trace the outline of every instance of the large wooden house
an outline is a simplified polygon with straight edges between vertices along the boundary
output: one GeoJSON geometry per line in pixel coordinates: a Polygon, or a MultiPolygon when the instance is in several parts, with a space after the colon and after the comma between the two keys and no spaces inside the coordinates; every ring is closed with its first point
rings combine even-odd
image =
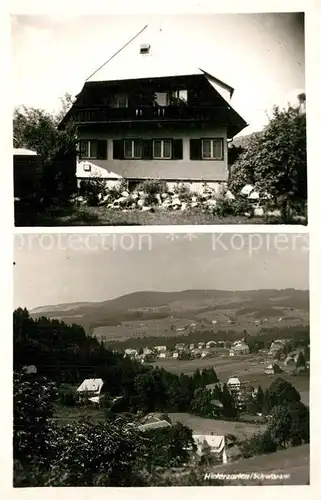
{"type": "Polygon", "coordinates": [[[167,61],[166,44],[162,45],[160,31],[156,40],[147,29],[143,29],[135,38],[88,78],[73,105],[62,121],[61,128],[71,119],[77,123],[79,142],[79,157],[77,163],[77,181],[97,175],[106,179],[107,184],[112,185],[126,178],[130,188],[147,179],[163,179],[170,185],[179,182],[187,182],[193,190],[198,190],[204,182],[215,188],[228,179],[228,164],[227,159],[228,141],[247,126],[246,122],[232,107],[230,103],[234,89],[204,69],[181,67],[179,58],[172,66],[167,61]]]}

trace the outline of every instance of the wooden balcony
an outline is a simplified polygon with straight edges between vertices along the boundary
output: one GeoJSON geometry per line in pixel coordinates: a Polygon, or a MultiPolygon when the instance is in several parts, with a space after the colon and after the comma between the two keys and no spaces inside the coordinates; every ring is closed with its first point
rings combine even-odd
{"type": "Polygon", "coordinates": [[[226,124],[229,120],[229,109],[225,107],[211,107],[179,106],[157,107],[132,107],[122,108],[100,107],[84,108],[80,109],[74,108],[72,111],[72,117],[75,122],[79,124],[110,123],[141,122],[189,122],[193,121],[200,122],[214,122],[218,124],[226,124]]]}

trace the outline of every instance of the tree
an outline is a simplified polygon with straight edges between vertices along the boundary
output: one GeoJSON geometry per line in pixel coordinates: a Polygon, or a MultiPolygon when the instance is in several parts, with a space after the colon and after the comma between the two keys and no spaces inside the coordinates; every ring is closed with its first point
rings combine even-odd
{"type": "Polygon", "coordinates": [[[300,351],[298,355],[297,361],[296,362],[296,366],[297,368],[302,367],[306,368],[306,362],[305,357],[302,351],[300,351]]]}
{"type": "Polygon", "coordinates": [[[58,129],[61,118],[70,104],[71,100],[70,95],[66,94],[62,99],[62,108],[58,113],[53,114],[41,109],[34,108],[30,108],[23,106],[14,109],[13,118],[13,124],[14,146],[18,148],[25,148],[34,150],[41,156],[43,163],[39,190],[37,188],[35,204],[42,198],[49,202],[54,198],[60,197],[65,200],[76,188],[75,165],[77,145],[77,130],[74,122],[69,122],[63,130],[58,129]]]}
{"type": "Polygon", "coordinates": [[[257,411],[257,412],[262,413],[264,406],[264,392],[261,387],[262,386],[259,386],[256,395],[255,400],[257,411]]]}
{"type": "Polygon", "coordinates": [[[307,199],[307,167],[306,144],[306,117],[301,108],[290,108],[282,110],[275,106],[271,120],[261,133],[253,136],[250,141],[246,150],[242,153],[233,166],[230,183],[231,189],[238,193],[245,184],[252,184],[265,202],[273,207],[281,208],[283,220],[288,220],[289,209],[297,205],[303,206],[307,199]]]}
{"type": "Polygon", "coordinates": [[[271,419],[269,423],[268,430],[272,439],[277,445],[282,447],[295,446],[309,442],[309,410],[302,402],[294,402],[296,403],[285,404],[274,407],[271,413],[271,419]]]}
{"type": "Polygon", "coordinates": [[[50,419],[53,415],[53,402],[57,396],[55,384],[42,377],[35,377],[15,372],[13,384],[13,396],[14,436],[13,440],[14,446],[14,458],[22,462],[27,462],[32,461],[36,458],[39,463],[44,464],[48,459],[48,451],[50,427],[50,419]]]}
{"type": "Polygon", "coordinates": [[[262,433],[256,434],[245,440],[239,442],[239,446],[242,454],[244,458],[248,458],[257,455],[272,453],[276,451],[277,447],[271,436],[269,432],[262,433]]]}
{"type": "Polygon", "coordinates": [[[269,412],[273,407],[282,405],[283,404],[288,404],[300,402],[300,395],[293,385],[286,381],[279,376],[277,379],[273,381],[266,391],[264,399],[264,408],[266,412],[269,412]]]}

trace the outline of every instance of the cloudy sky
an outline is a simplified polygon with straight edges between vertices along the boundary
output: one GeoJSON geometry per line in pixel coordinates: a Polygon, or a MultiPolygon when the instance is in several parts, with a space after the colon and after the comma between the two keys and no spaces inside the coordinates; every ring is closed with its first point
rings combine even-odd
{"type": "Polygon", "coordinates": [[[82,301],[103,301],[128,293],[147,290],[164,291],[177,291],[187,289],[207,289],[238,290],[269,288],[289,288],[308,289],[308,242],[306,234],[200,234],[196,235],[174,234],[122,234],[89,235],[65,234],[15,235],[14,296],[14,307],[23,306],[30,308],[45,305],[82,301]]]}
{"type": "Polygon", "coordinates": [[[246,120],[250,125],[243,133],[249,133],[262,128],[274,104],[285,106],[289,95],[297,89],[305,89],[304,33],[302,16],[298,14],[219,14],[215,15],[133,16],[91,15],[60,18],[56,16],[12,16],[13,104],[41,107],[51,111],[59,108],[59,98],[67,92],[75,95],[80,91],[85,80],[119,48],[147,24],[154,29],[162,28],[162,50],[169,62],[181,61],[183,57],[192,65],[206,70],[231,85],[236,90],[231,104],[246,120]]]}

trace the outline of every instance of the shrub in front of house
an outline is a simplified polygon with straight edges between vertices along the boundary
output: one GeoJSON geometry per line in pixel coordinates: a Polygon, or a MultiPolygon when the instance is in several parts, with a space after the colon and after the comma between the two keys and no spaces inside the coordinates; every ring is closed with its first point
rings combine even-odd
{"type": "Polygon", "coordinates": [[[103,199],[104,199],[107,194],[107,190],[106,183],[105,179],[98,177],[93,177],[86,179],[81,180],[79,190],[79,194],[89,206],[98,206],[103,199]]]}
{"type": "Polygon", "coordinates": [[[165,181],[158,179],[152,179],[141,182],[136,188],[137,193],[143,192],[145,196],[144,196],[146,204],[156,204],[159,200],[157,195],[160,195],[168,191],[167,183],[165,181]]]}

